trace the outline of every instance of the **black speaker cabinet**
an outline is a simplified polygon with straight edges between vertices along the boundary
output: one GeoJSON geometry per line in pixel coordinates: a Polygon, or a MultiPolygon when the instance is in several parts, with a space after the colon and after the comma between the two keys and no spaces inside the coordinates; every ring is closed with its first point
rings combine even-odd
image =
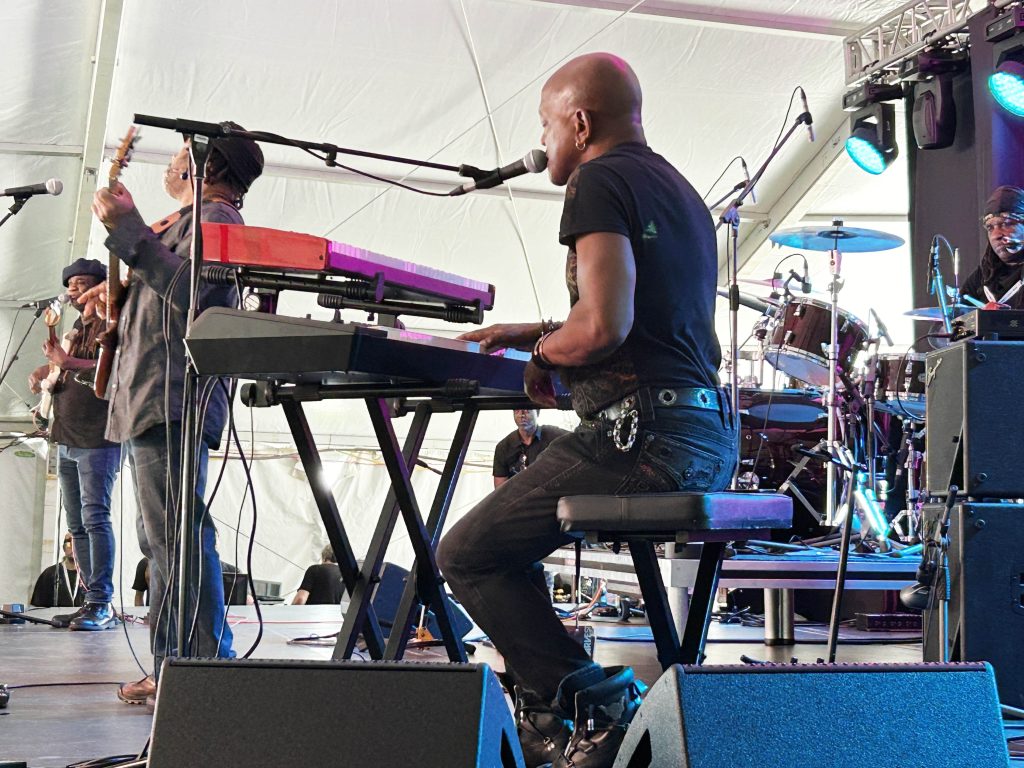
{"type": "Polygon", "coordinates": [[[1024,498],[1024,472],[1020,468],[1018,460],[1024,453],[1024,432],[1020,428],[1022,413],[1021,376],[1024,371],[1024,342],[988,341],[966,341],[929,354],[926,359],[926,488],[933,493],[943,493],[948,487],[963,423],[963,463],[953,479],[962,493],[979,498],[1024,498]]]}
{"type": "Polygon", "coordinates": [[[149,763],[150,768],[214,765],[277,768],[320,766],[387,766],[425,768],[521,768],[523,760],[511,714],[498,681],[487,664],[431,664],[404,662],[309,662],[258,660],[168,660],[162,670],[153,725],[149,763]]]}
{"type": "Polygon", "coordinates": [[[1009,761],[991,668],[981,664],[919,664],[897,665],[849,664],[672,667],[652,687],[628,730],[613,768],[916,768],[1007,768],[1009,761]]]}
{"type": "MultiPolygon", "coordinates": [[[[954,641],[952,658],[965,661],[987,661],[993,666],[1001,702],[1020,708],[1024,706],[1024,666],[1021,662],[1021,653],[1024,648],[1024,504],[961,504],[952,508],[949,532],[950,545],[948,555],[951,591],[948,609],[950,638],[954,641]]],[[[938,607],[936,603],[924,616],[924,659],[937,661],[942,658],[938,629],[938,607]]],[[[942,505],[926,505],[922,512],[922,535],[929,538],[942,515],[942,505]]]]}

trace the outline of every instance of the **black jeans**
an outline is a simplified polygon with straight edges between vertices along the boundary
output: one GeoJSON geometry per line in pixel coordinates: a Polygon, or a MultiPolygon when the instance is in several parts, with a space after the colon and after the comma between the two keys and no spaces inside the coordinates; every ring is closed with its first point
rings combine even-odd
{"type": "Polygon", "coordinates": [[[592,664],[581,646],[569,636],[553,609],[546,591],[541,591],[530,572],[537,562],[572,539],[561,532],[556,518],[557,501],[564,496],[722,490],[728,486],[736,460],[736,430],[728,416],[716,411],[685,408],[659,409],[656,421],[641,426],[631,451],[623,452],[614,446],[609,425],[584,422],[575,432],[555,440],[536,461],[493,492],[453,526],[440,543],[436,560],[452,591],[494,643],[521,684],[548,700],[553,699],[560,681],[570,673],[592,664]]]}

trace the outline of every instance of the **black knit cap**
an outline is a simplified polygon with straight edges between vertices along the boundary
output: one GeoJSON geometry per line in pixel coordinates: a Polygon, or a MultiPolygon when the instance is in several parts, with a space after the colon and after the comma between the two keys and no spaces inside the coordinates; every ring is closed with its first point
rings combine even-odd
{"type": "Polygon", "coordinates": [[[1024,215],[1024,189],[1014,186],[1004,185],[995,189],[987,201],[985,207],[985,217],[993,216],[1006,213],[1024,215]]]}
{"type": "MultiPolygon", "coordinates": [[[[232,174],[240,183],[243,187],[243,191],[247,191],[251,185],[262,173],[264,166],[264,156],[258,144],[253,140],[242,137],[229,136],[216,138],[212,143],[212,150],[217,152],[223,156],[232,174]]],[[[227,120],[228,125],[237,130],[246,130],[236,123],[227,120]]]]}
{"type": "Polygon", "coordinates": [[[80,258],[62,270],[62,282],[65,287],[68,287],[70,279],[75,276],[95,276],[102,280],[107,278],[107,267],[98,260],[92,259],[80,258]]]}

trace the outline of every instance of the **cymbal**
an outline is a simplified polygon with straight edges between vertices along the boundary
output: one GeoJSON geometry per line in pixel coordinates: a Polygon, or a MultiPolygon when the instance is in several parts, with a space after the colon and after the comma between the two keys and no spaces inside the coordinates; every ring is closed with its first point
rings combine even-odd
{"type": "MultiPolygon", "coordinates": [[[[918,320],[943,322],[943,316],[941,307],[931,306],[912,309],[903,313],[906,316],[918,320]]],[[[949,309],[953,317],[959,316],[978,308],[969,305],[961,304],[949,305],[949,309]]]]}
{"type": "Polygon", "coordinates": [[[860,228],[811,226],[777,231],[768,238],[777,245],[815,251],[825,251],[838,250],[845,253],[866,252],[878,252],[898,247],[905,242],[901,237],[884,232],[860,228]]]}

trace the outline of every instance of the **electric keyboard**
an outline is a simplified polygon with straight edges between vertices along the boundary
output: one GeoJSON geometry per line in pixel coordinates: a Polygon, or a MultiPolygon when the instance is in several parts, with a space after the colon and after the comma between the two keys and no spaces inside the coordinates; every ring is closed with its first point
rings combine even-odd
{"type": "Polygon", "coordinates": [[[507,348],[488,355],[480,352],[479,344],[394,328],[298,318],[218,307],[212,307],[198,316],[185,342],[199,374],[294,383],[336,384],[349,382],[412,381],[433,384],[459,379],[478,381],[481,389],[522,394],[524,370],[531,354],[507,348]]]}

